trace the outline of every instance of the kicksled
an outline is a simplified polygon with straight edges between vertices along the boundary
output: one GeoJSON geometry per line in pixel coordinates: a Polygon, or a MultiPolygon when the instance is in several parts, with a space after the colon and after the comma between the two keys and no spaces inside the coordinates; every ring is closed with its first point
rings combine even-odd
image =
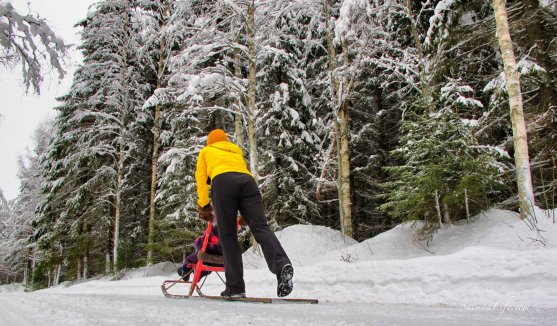
{"type": "Polygon", "coordinates": [[[202,291],[203,286],[208,276],[202,277],[202,272],[214,272],[224,284],[224,280],[220,274],[224,271],[224,267],[213,265],[222,265],[223,261],[222,256],[218,256],[210,255],[205,252],[207,248],[208,242],[213,225],[210,221],[203,235],[205,235],[201,250],[198,253],[198,263],[189,265],[191,271],[178,280],[165,280],[161,286],[161,289],[165,297],[175,299],[199,299],[243,302],[260,303],[287,303],[318,304],[318,299],[284,298],[250,297],[240,298],[226,298],[219,296],[206,295],[202,291]],[[193,278],[190,282],[189,274],[193,274],[193,278]],[[185,276],[188,280],[183,280],[185,276]]]}

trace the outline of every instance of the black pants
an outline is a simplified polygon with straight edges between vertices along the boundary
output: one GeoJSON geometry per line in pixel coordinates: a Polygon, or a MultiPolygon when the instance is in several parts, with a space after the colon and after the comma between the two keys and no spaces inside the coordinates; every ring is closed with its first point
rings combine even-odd
{"type": "Polygon", "coordinates": [[[218,175],[212,180],[211,191],[212,203],[217,217],[219,238],[224,258],[225,266],[226,288],[232,293],[245,292],[245,285],[243,277],[243,271],[242,252],[238,242],[236,221],[238,210],[242,214],[256,240],[260,245],[270,271],[278,275],[284,265],[289,264],[290,261],[276,236],[270,229],[265,218],[261,193],[253,177],[247,174],[231,172],[218,175]]]}

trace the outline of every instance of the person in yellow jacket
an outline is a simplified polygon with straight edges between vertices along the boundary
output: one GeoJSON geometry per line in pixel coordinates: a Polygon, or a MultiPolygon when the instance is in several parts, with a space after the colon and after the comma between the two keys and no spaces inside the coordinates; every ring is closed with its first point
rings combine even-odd
{"type": "Polygon", "coordinates": [[[254,178],[248,169],[241,149],[236,145],[228,141],[226,133],[220,129],[215,129],[209,133],[206,147],[201,150],[198,157],[195,176],[197,185],[198,201],[198,209],[200,218],[206,220],[210,219],[214,208],[217,221],[220,242],[224,258],[226,288],[220,295],[226,298],[232,298],[245,297],[245,283],[243,277],[243,270],[242,253],[238,241],[236,219],[239,211],[248,225],[256,240],[260,245],[269,268],[277,277],[277,296],[284,297],[291,293],[293,286],[293,267],[287,255],[276,236],[270,229],[265,218],[261,193],[254,178]],[[211,187],[211,194],[209,197],[209,183],[211,187]]]}

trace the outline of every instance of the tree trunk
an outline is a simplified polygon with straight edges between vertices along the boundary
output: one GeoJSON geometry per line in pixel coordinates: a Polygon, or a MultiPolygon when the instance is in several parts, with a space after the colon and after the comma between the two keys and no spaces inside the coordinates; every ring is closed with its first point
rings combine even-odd
{"type": "Polygon", "coordinates": [[[465,204],[467,220],[468,224],[470,221],[470,216],[469,205],[468,198],[467,189],[464,189],[465,199],[465,204]]]}
{"type": "Polygon", "coordinates": [[[249,67],[248,84],[248,88],[247,127],[249,146],[250,168],[251,172],[256,180],[259,180],[258,161],[256,127],[256,58],[255,35],[255,4],[253,0],[249,0],[247,9],[248,13],[247,20],[248,24],[247,28],[248,32],[247,38],[249,67]]]}
{"type": "Polygon", "coordinates": [[[497,31],[497,37],[503,61],[508,94],[509,96],[510,113],[512,124],[515,154],[516,175],[517,181],[520,211],[520,216],[523,220],[532,214],[532,210],[535,204],[535,200],[532,183],[528,150],[527,133],[523,110],[523,106],[519,75],[509,30],[507,11],[505,0],[493,0],[492,4],[495,12],[497,31]]]}
{"type": "Polygon", "coordinates": [[[443,203],[443,212],[444,222],[447,226],[448,227],[451,223],[451,221],[449,209],[448,205],[445,203],[443,203]]]}
{"type": "MultiPolygon", "coordinates": [[[[340,102],[338,106],[338,138],[337,142],[338,150],[338,181],[341,218],[342,224],[341,229],[344,235],[349,237],[353,237],[351,206],[350,160],[349,143],[350,128],[349,124],[348,103],[349,89],[343,90],[344,87],[349,87],[349,83],[347,77],[342,84],[345,86],[340,88],[338,93],[340,102]]],[[[345,39],[342,43],[344,53],[343,60],[346,67],[349,65],[348,50],[345,39]]]]}
{"type": "Polygon", "coordinates": [[[111,273],[113,269],[112,266],[112,260],[111,255],[113,252],[112,248],[113,249],[110,236],[111,234],[110,228],[107,228],[107,239],[105,259],[105,272],[107,273],[111,273]]]}
{"type": "Polygon", "coordinates": [[[83,257],[83,274],[82,276],[84,280],[87,280],[88,278],[88,271],[89,253],[89,249],[86,249],[86,251],[83,257]]]}
{"type": "Polygon", "coordinates": [[[435,198],[436,208],[438,220],[439,226],[442,226],[443,224],[441,210],[439,199],[438,191],[436,189],[435,194],[435,198]]]}
{"type": "MultiPolygon", "coordinates": [[[[150,199],[149,227],[148,236],[148,243],[147,264],[150,265],[154,264],[153,257],[153,251],[155,227],[155,223],[156,203],[155,204],[157,186],[158,174],[159,142],[161,127],[161,104],[156,104],[154,114],[153,139],[152,161],[151,172],[150,199]]],[[[167,60],[166,55],[166,40],[161,37],[159,48],[159,58],[157,70],[157,78],[156,89],[162,88],[163,78],[167,60]]],[[[169,8],[167,1],[163,1],[163,11],[159,26],[161,30],[167,25],[168,21],[169,8]]]]}
{"type": "Polygon", "coordinates": [[[81,256],[78,256],[77,267],[77,269],[76,280],[79,281],[81,280],[82,261],[81,256]]]}
{"type": "Polygon", "coordinates": [[[25,265],[23,278],[23,282],[22,282],[25,287],[28,283],[28,263],[26,260],[25,265]]]}
{"type": "Polygon", "coordinates": [[[23,280],[23,285],[26,286],[27,286],[29,282],[28,277],[29,279],[29,267],[30,259],[29,261],[31,250],[32,249],[29,249],[25,257],[25,264],[23,280]]]}
{"type": "Polygon", "coordinates": [[[57,267],[55,275],[54,284],[54,286],[58,286],[60,284],[61,272],[62,264],[58,264],[57,267]]]}
{"type": "MultiPolygon", "coordinates": [[[[117,173],[116,192],[115,215],[114,219],[113,250],[113,270],[116,271],[118,262],[119,238],[120,225],[121,213],[122,199],[123,177],[123,164],[125,152],[124,151],[124,146],[123,141],[120,145],[119,152],[118,166],[117,173]]],[[[121,120],[122,125],[126,122],[123,119],[123,114],[121,120]]]]}
{"type": "Polygon", "coordinates": [[[522,0],[524,14],[524,18],[527,23],[525,27],[527,34],[528,45],[530,49],[530,53],[539,65],[546,70],[548,76],[547,80],[540,85],[539,96],[540,106],[541,112],[547,112],[552,107],[557,108],[557,93],[551,82],[553,67],[548,51],[548,45],[546,39],[547,32],[544,29],[539,14],[539,0],[522,0]]]}
{"type": "MultiPolygon", "coordinates": [[[[335,70],[337,67],[337,56],[334,44],[334,38],[332,29],[329,25],[330,20],[328,0],[323,0],[323,12],[327,27],[327,39],[328,62],[329,70],[334,97],[333,101],[335,108],[335,138],[337,146],[337,160],[338,168],[337,183],[341,232],[344,236],[349,237],[353,236],[351,211],[350,182],[349,128],[347,91],[343,87],[347,87],[348,83],[346,79],[341,83],[335,75],[335,70]]],[[[343,60],[345,65],[349,64],[348,53],[348,49],[343,41],[343,48],[345,55],[343,60]]]]}
{"type": "Polygon", "coordinates": [[[34,251],[33,254],[31,265],[31,285],[34,289],[34,284],[36,268],[36,251],[34,251]]]}
{"type": "Polygon", "coordinates": [[[109,274],[112,270],[111,266],[112,264],[111,258],[109,253],[107,252],[105,256],[105,273],[109,274]]]}
{"type": "Polygon", "coordinates": [[[64,247],[62,243],[60,243],[59,246],[59,255],[61,260],[57,267],[55,275],[54,285],[57,286],[59,285],[61,276],[62,265],[64,254],[64,247]]]}
{"type": "MultiPolygon", "coordinates": [[[[237,111],[235,115],[235,137],[238,145],[243,147],[244,143],[243,129],[242,116],[242,109],[243,105],[241,96],[238,96],[238,104],[237,111]]],[[[241,61],[240,50],[236,48],[234,51],[235,75],[236,78],[240,79],[242,78],[241,65],[241,61]]]]}

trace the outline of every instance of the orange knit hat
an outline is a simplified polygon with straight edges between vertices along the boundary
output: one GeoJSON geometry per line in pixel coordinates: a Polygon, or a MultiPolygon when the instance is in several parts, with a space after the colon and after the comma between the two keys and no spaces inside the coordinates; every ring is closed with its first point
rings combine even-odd
{"type": "Polygon", "coordinates": [[[228,139],[226,133],[221,129],[215,129],[210,132],[207,139],[207,144],[210,145],[217,142],[224,141],[228,141],[228,139]]]}

